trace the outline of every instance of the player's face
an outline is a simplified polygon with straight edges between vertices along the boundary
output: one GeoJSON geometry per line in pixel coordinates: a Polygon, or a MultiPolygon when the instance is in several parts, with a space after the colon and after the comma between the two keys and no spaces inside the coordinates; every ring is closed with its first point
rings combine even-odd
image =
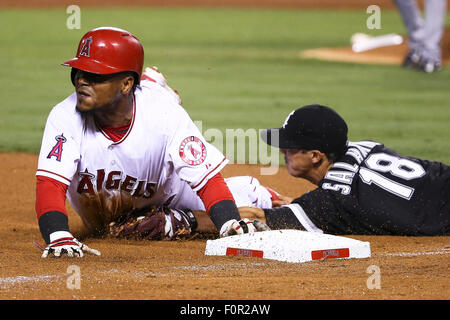
{"type": "Polygon", "coordinates": [[[314,166],[311,155],[310,151],[301,150],[297,149],[280,149],[280,151],[284,156],[285,161],[287,170],[289,174],[295,177],[299,177],[304,178],[308,177],[309,173],[313,168],[314,166]]]}
{"type": "Polygon", "coordinates": [[[108,106],[113,106],[121,97],[123,81],[123,74],[100,75],[79,70],[75,73],[74,82],[77,98],[77,109],[81,112],[86,112],[107,107],[108,106]]]}

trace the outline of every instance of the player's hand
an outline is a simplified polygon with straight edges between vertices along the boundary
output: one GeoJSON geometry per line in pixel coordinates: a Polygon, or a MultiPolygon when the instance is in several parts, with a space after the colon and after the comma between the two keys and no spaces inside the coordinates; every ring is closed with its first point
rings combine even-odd
{"type": "Polygon", "coordinates": [[[60,257],[61,255],[66,254],[70,257],[83,257],[84,252],[95,255],[100,256],[101,254],[98,250],[92,249],[87,246],[79,241],[75,238],[68,232],[58,232],[58,236],[44,249],[41,257],[46,258],[52,254],[56,257],[60,257]]]}
{"type": "Polygon", "coordinates": [[[264,223],[265,221],[265,217],[264,210],[260,208],[254,207],[244,206],[242,207],[238,207],[239,213],[241,217],[242,218],[246,218],[250,220],[256,220],[254,219],[262,220],[264,223]]]}
{"type": "Polygon", "coordinates": [[[233,235],[237,235],[247,233],[253,233],[259,231],[266,231],[270,229],[266,224],[259,220],[250,221],[249,219],[245,218],[238,221],[234,219],[230,220],[223,224],[221,228],[219,233],[220,237],[224,237],[233,235]]]}
{"type": "Polygon", "coordinates": [[[158,83],[161,87],[167,90],[176,100],[180,105],[182,102],[179,94],[178,91],[173,89],[168,85],[166,77],[160,72],[156,66],[152,66],[154,67],[146,67],[141,77],[141,80],[149,80],[149,81],[158,83]]]}
{"type": "Polygon", "coordinates": [[[272,207],[281,207],[281,206],[290,204],[293,200],[293,198],[286,196],[278,194],[277,193],[278,199],[274,200],[272,200],[272,207]]]}

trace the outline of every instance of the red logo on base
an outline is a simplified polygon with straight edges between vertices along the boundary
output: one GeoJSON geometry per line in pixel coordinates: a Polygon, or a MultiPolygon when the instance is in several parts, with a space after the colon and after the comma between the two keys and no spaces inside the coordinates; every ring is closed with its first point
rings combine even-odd
{"type": "Polygon", "coordinates": [[[349,248],[341,248],[337,249],[333,249],[319,250],[313,251],[311,252],[312,258],[312,260],[333,259],[336,258],[345,258],[349,257],[349,248]]]}
{"type": "Polygon", "coordinates": [[[231,248],[227,248],[226,252],[226,256],[239,256],[252,257],[263,258],[263,251],[257,250],[245,249],[231,248]]]}
{"type": "Polygon", "coordinates": [[[206,148],[202,141],[198,138],[194,136],[191,136],[184,139],[180,145],[179,154],[182,160],[186,163],[192,166],[196,166],[202,164],[206,158],[206,148]]]}

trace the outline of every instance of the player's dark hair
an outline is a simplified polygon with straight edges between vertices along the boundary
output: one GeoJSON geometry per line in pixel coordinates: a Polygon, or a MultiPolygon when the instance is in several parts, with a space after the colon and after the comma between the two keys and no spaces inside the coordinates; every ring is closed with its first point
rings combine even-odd
{"type": "Polygon", "coordinates": [[[340,158],[343,154],[332,152],[328,153],[325,153],[325,155],[326,155],[329,162],[334,163],[340,158]]]}

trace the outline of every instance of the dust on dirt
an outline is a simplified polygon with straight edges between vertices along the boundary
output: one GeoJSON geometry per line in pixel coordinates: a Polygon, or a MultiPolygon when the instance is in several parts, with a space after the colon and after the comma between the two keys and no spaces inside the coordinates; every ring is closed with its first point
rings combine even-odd
{"type": "MultiPolygon", "coordinates": [[[[286,263],[257,258],[204,256],[206,239],[186,241],[147,241],[89,238],[85,240],[88,245],[103,252],[101,257],[87,256],[81,258],[41,259],[39,250],[33,246],[33,239],[42,242],[34,209],[37,156],[23,153],[0,153],[0,176],[2,180],[0,187],[1,224],[0,229],[0,299],[37,299],[60,300],[83,299],[196,300],[232,300],[367,299],[432,299],[445,300],[450,298],[450,281],[448,277],[450,237],[350,236],[356,239],[370,242],[373,257],[365,259],[331,260],[302,263],[286,263]],[[379,289],[369,287],[370,266],[379,266],[381,281],[379,289]],[[75,266],[82,276],[79,288],[68,285],[75,266]]],[[[283,166],[275,176],[262,176],[258,165],[228,165],[223,172],[224,176],[247,175],[255,176],[263,183],[286,195],[295,196],[316,188],[302,179],[295,179],[289,176],[283,166]]],[[[69,206],[69,219],[71,228],[80,227],[81,221],[69,206]]]]}

